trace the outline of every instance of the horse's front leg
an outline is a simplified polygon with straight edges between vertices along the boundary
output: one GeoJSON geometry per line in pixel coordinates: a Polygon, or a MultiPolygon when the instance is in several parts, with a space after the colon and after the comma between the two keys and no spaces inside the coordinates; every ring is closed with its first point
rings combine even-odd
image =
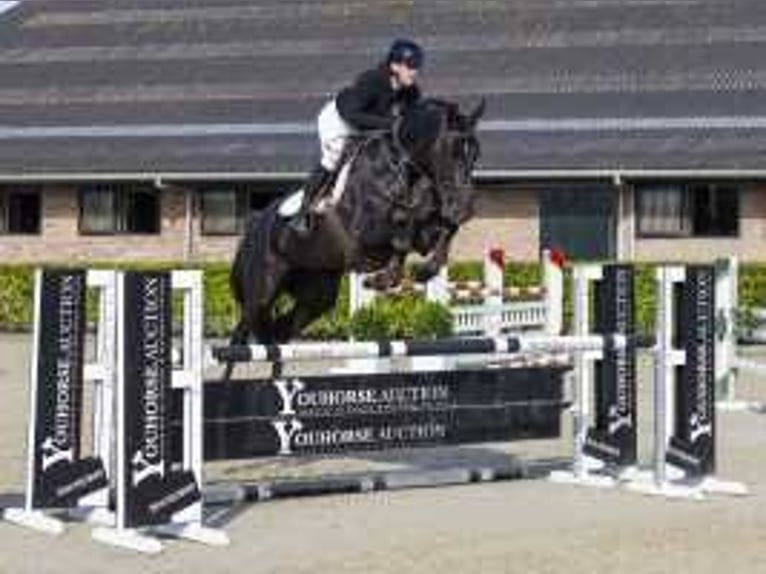
{"type": "Polygon", "coordinates": [[[400,252],[396,251],[383,269],[372,274],[364,279],[364,287],[378,291],[384,291],[390,289],[399,285],[404,277],[404,264],[406,257],[406,252],[400,252]]]}
{"type": "Polygon", "coordinates": [[[418,282],[424,283],[436,276],[447,263],[452,242],[457,231],[457,227],[450,226],[440,229],[438,237],[434,247],[425,261],[414,266],[414,279],[418,282]]]}

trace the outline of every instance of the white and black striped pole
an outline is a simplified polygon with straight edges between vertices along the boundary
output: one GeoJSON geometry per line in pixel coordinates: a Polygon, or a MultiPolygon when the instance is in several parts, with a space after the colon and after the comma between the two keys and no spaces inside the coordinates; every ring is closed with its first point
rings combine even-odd
{"type": "Polygon", "coordinates": [[[621,335],[549,336],[542,335],[456,339],[373,341],[318,343],[304,343],[277,345],[250,345],[213,347],[207,361],[213,365],[232,363],[272,363],[276,362],[341,359],[439,356],[561,352],[578,353],[588,351],[597,351],[607,348],[624,348],[627,338],[621,335]]]}

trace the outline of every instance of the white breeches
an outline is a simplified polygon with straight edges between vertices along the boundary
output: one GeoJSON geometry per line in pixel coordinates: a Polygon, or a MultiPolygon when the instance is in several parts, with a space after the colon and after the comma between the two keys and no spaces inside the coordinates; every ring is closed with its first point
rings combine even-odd
{"type": "Polygon", "coordinates": [[[348,123],[343,120],[339,114],[334,99],[323,107],[318,117],[318,131],[321,148],[321,163],[323,167],[329,171],[334,172],[337,170],[347,141],[350,136],[354,134],[354,130],[348,123]]]}

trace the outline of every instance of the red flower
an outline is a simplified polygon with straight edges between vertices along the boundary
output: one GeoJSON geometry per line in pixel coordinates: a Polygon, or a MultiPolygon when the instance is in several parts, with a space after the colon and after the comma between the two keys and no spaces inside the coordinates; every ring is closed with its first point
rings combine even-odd
{"type": "Polygon", "coordinates": [[[493,263],[502,268],[504,265],[504,261],[505,257],[503,248],[498,247],[494,247],[489,250],[489,258],[493,263]]]}
{"type": "Polygon", "coordinates": [[[551,262],[557,266],[557,267],[562,268],[566,265],[566,258],[565,253],[561,250],[557,248],[551,248],[549,258],[551,262]]]}

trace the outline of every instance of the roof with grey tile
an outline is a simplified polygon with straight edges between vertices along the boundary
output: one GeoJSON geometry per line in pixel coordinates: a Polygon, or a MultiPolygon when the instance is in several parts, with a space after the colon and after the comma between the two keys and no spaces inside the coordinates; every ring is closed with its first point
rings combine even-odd
{"type": "Polygon", "coordinates": [[[313,120],[321,104],[360,71],[376,63],[394,36],[414,36],[426,46],[429,55],[423,81],[426,92],[468,103],[485,96],[488,103],[487,121],[482,125],[482,170],[517,170],[766,169],[766,2],[757,0],[277,0],[25,0],[0,15],[0,175],[115,173],[267,174],[304,172],[318,154],[313,120]]]}

